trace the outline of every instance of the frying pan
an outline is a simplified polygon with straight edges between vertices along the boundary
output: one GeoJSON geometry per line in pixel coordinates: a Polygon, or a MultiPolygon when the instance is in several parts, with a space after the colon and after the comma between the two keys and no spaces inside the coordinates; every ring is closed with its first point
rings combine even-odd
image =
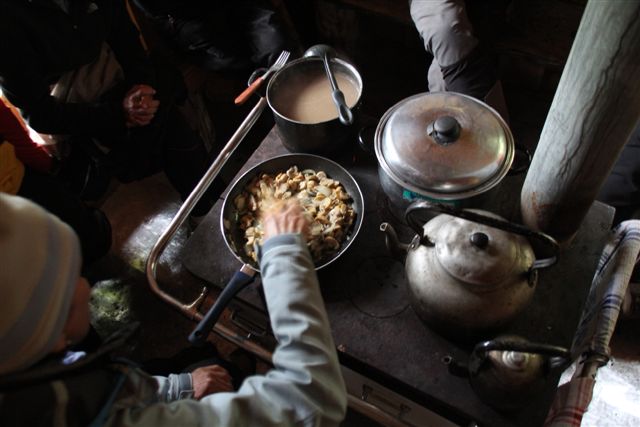
{"type": "Polygon", "coordinates": [[[227,284],[213,305],[190,335],[188,340],[196,346],[204,343],[209,333],[228,304],[237,293],[253,282],[255,274],[259,272],[259,265],[244,252],[244,231],[239,228],[236,216],[237,211],[233,202],[236,196],[242,193],[251,180],[259,173],[277,174],[285,171],[295,165],[299,170],[310,169],[325,172],[329,178],[339,181],[351,197],[356,216],[354,223],[338,251],[323,259],[316,261],[315,266],[316,270],[326,267],[340,257],[352,243],[361,228],[363,218],[364,206],[362,193],[356,181],[348,171],[338,164],[324,157],[308,154],[288,154],[269,159],[255,166],[246,172],[233,184],[224,201],[221,214],[221,229],[226,245],[235,257],[243,264],[227,284]]]}

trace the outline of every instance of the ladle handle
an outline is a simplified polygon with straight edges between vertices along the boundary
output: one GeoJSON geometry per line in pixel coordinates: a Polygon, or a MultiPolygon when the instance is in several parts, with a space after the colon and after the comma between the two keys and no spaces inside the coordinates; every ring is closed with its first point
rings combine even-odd
{"type": "Polygon", "coordinates": [[[508,172],[508,175],[511,176],[519,175],[526,172],[528,170],[532,160],[532,154],[530,150],[525,146],[519,143],[515,143],[514,160],[508,172]]]}
{"type": "MultiPolygon", "coordinates": [[[[418,235],[423,236],[423,222],[416,218],[418,211],[428,211],[446,214],[509,232],[521,235],[529,239],[533,239],[540,242],[550,250],[551,255],[545,258],[535,260],[531,268],[533,270],[549,267],[557,262],[557,256],[559,249],[558,244],[554,238],[546,234],[532,230],[519,224],[503,220],[490,217],[479,213],[464,209],[457,209],[446,205],[425,200],[419,200],[412,203],[405,211],[405,221],[418,235]]],[[[424,236],[423,239],[428,238],[428,236],[424,236]]]]}
{"type": "Polygon", "coordinates": [[[324,67],[332,88],[332,97],[335,104],[338,110],[340,122],[345,125],[349,125],[353,123],[353,115],[350,109],[346,104],[346,101],[344,95],[340,90],[337,84],[334,74],[330,68],[329,59],[326,53],[323,58],[324,67]]]}
{"type": "Polygon", "coordinates": [[[338,108],[340,122],[345,125],[349,125],[353,123],[353,114],[350,108],[347,107],[344,94],[339,90],[333,92],[333,98],[334,102],[338,108]]]}

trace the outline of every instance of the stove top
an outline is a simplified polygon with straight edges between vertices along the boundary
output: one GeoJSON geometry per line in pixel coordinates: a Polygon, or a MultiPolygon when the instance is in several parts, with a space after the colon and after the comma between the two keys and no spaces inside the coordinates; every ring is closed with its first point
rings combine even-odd
{"type": "MultiPolygon", "coordinates": [[[[403,263],[393,258],[385,246],[384,235],[379,229],[381,222],[389,222],[394,226],[401,241],[409,242],[414,232],[403,223],[401,211],[393,206],[380,187],[375,156],[356,148],[334,159],[352,174],[362,190],[365,205],[362,227],[354,242],[334,263],[318,271],[319,278],[335,341],[344,362],[354,365],[371,377],[400,391],[418,403],[461,423],[476,422],[480,424],[529,426],[542,424],[557,385],[557,378],[550,382],[546,390],[515,415],[501,413],[486,405],[476,396],[466,379],[450,374],[448,368],[450,359],[465,362],[472,346],[455,342],[432,331],[419,319],[410,306],[403,263]]],[[[529,340],[569,347],[612,216],[609,206],[595,203],[572,245],[562,253],[556,265],[540,272],[538,288],[531,304],[505,331],[525,337],[529,340]]],[[[241,266],[224,243],[220,229],[220,211],[223,203],[219,201],[191,237],[184,248],[183,261],[187,269],[213,286],[221,288],[241,266]]],[[[274,129],[238,174],[269,158],[286,153],[274,129]]],[[[255,284],[241,292],[236,298],[260,311],[264,311],[258,278],[255,284]]],[[[505,184],[518,188],[521,180],[505,184]]],[[[511,200],[520,199],[518,190],[515,195],[511,200]]],[[[511,194],[506,189],[502,195],[511,194]]]]}

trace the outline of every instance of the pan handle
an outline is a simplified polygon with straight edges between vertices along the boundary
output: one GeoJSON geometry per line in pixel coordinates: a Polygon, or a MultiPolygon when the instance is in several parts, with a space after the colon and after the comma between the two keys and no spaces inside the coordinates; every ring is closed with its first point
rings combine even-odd
{"type": "Polygon", "coordinates": [[[188,337],[189,342],[196,346],[203,345],[206,341],[209,334],[226,307],[234,296],[254,281],[256,272],[252,268],[245,264],[239,271],[237,271],[225,287],[213,305],[188,337]]]}

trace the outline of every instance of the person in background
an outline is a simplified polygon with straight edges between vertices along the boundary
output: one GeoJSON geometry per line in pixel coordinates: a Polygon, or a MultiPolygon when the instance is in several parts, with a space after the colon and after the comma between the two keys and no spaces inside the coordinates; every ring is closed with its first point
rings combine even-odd
{"type": "Polygon", "coordinates": [[[603,184],[599,192],[597,199],[612,206],[616,209],[613,224],[615,226],[621,222],[630,219],[636,219],[640,218],[640,123],[639,123],[620,154],[609,175],[603,184]]]}
{"type": "Polygon", "coordinates": [[[428,84],[430,92],[443,91],[451,91],[470,96],[485,102],[498,111],[504,119],[508,122],[508,113],[498,74],[496,59],[488,47],[477,38],[468,16],[464,0],[409,0],[411,18],[423,41],[426,52],[433,58],[428,71],[428,84]]]}
{"type": "MultiPolygon", "coordinates": [[[[234,100],[246,89],[250,77],[259,75],[272,65],[283,50],[295,51],[296,44],[286,29],[285,21],[278,10],[284,6],[270,0],[225,0],[221,1],[193,0],[186,2],[179,0],[129,0],[148,42],[149,50],[158,56],[177,62],[185,78],[190,98],[205,105],[206,114],[196,115],[209,122],[202,127],[214,129],[214,136],[207,139],[215,152],[222,149],[248,115],[258,99],[258,95],[265,96],[266,84],[244,103],[237,105],[234,100]]],[[[221,179],[231,183],[240,168],[268,135],[275,123],[272,114],[262,114],[220,171],[221,179]]]]}
{"type": "Polygon", "coordinates": [[[272,64],[283,49],[290,48],[283,26],[270,0],[241,0],[212,2],[205,0],[192,0],[188,2],[177,0],[132,0],[133,3],[151,23],[168,48],[172,49],[185,61],[210,71],[223,73],[246,80],[250,72],[259,67],[267,67],[272,64]]]}
{"type": "Polygon", "coordinates": [[[108,253],[112,242],[112,232],[109,220],[101,210],[88,206],[75,194],[52,175],[54,168],[54,159],[42,147],[35,143],[27,130],[11,108],[0,97],[0,192],[21,196],[31,200],[40,205],[70,225],[78,235],[81,243],[83,259],[88,266],[108,253]]]}
{"type": "Polygon", "coordinates": [[[4,266],[0,271],[0,297],[4,307],[0,314],[0,421],[2,425],[53,425],[63,418],[70,425],[149,426],[211,425],[220,426],[338,426],[346,414],[346,391],[313,263],[303,237],[308,225],[299,205],[294,202],[275,206],[263,219],[266,240],[261,250],[260,267],[266,301],[272,328],[278,343],[273,355],[274,368],[263,376],[247,377],[237,391],[231,391],[230,378],[224,368],[213,366],[167,377],[153,377],[121,359],[115,360],[108,356],[124,341],[129,330],[108,340],[94,353],[85,354],[71,351],[73,344],[79,342],[87,331],[90,314],[88,309],[89,287],[79,273],[81,258],[76,235],[67,225],[28,200],[0,193],[0,253],[4,266]]]}
{"type": "MultiPolygon", "coordinates": [[[[207,170],[210,157],[199,135],[191,129],[176,106],[185,98],[184,82],[179,72],[167,64],[154,62],[144,49],[140,36],[130,17],[125,0],[41,0],[26,2],[19,0],[0,0],[0,36],[4,41],[0,46],[0,87],[8,100],[20,110],[27,124],[38,133],[54,136],[70,149],[69,159],[84,158],[101,164],[101,168],[108,171],[106,179],[92,185],[91,192],[85,187],[87,176],[62,167],[61,176],[69,178],[83,198],[96,201],[105,193],[111,176],[115,175],[121,182],[130,182],[163,170],[184,201],[207,170]]],[[[202,217],[218,197],[211,189],[194,208],[192,216],[202,217]]]]}

